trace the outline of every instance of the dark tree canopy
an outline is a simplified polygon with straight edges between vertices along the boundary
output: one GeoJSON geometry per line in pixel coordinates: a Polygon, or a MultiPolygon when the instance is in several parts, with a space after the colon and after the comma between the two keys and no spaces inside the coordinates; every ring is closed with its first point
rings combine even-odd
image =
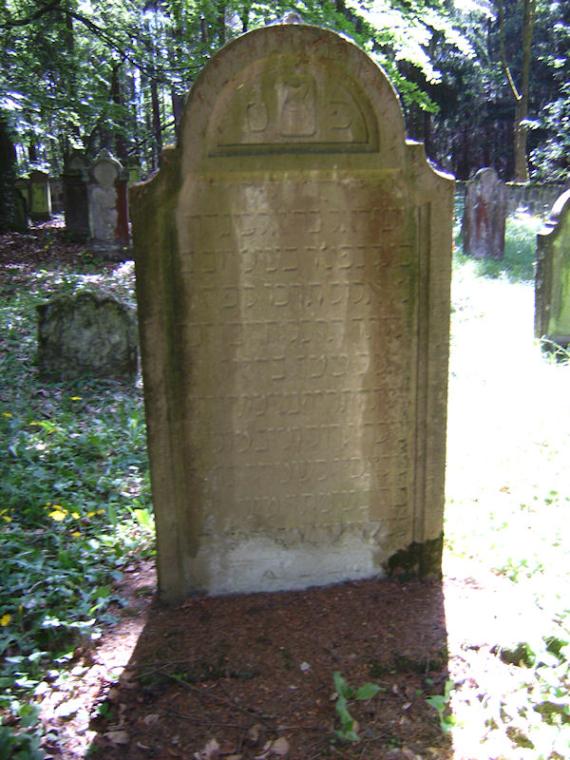
{"type": "Polygon", "coordinates": [[[455,0],[386,0],[382,2],[347,0],[305,0],[301,2],[262,2],[226,0],[8,0],[0,6],[0,115],[16,147],[18,171],[23,173],[36,166],[58,174],[71,150],[80,148],[92,157],[102,146],[112,149],[126,165],[146,174],[158,166],[162,147],[174,139],[185,95],[208,58],[231,38],[261,25],[273,22],[291,10],[299,13],[304,21],[335,29],[354,39],[385,68],[400,94],[406,110],[409,136],[424,140],[429,157],[461,178],[467,178],[483,165],[493,165],[505,179],[524,179],[527,162],[533,179],[563,181],[568,177],[569,109],[568,61],[570,10],[563,0],[455,0]]]}

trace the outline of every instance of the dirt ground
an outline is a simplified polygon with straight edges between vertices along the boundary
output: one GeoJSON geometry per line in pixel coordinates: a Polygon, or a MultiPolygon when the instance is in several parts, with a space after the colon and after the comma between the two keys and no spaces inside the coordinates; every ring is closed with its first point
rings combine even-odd
{"type": "Polygon", "coordinates": [[[121,621],[109,629],[94,650],[83,652],[65,688],[55,690],[43,700],[43,719],[53,739],[47,748],[53,758],[72,760],[88,756],[114,760],[162,760],[168,758],[214,760],[353,758],[365,760],[436,758],[477,758],[477,753],[454,752],[448,735],[442,730],[437,712],[425,699],[430,695],[443,693],[447,679],[476,686],[488,674],[490,662],[505,668],[496,655],[501,642],[516,640],[517,632],[529,622],[524,600],[513,595],[513,585],[463,564],[448,569],[443,583],[376,579],[294,592],[192,598],[175,607],[164,607],[153,596],[155,580],[152,562],[145,561],[129,567],[118,590],[129,604],[118,612],[121,621]],[[371,681],[382,687],[380,693],[368,701],[350,703],[350,713],[358,723],[359,742],[342,742],[335,733],[339,729],[333,674],[336,670],[355,688],[371,681]]]}

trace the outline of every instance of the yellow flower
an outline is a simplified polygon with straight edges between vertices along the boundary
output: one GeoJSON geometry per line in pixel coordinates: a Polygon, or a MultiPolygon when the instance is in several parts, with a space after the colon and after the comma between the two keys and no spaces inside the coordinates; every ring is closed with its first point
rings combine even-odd
{"type": "Polygon", "coordinates": [[[98,509],[96,512],[97,515],[104,515],[106,512],[106,510],[104,509],[98,509]]]}
{"type": "Polygon", "coordinates": [[[12,517],[11,517],[8,515],[2,515],[2,520],[7,523],[13,522],[12,521],[12,517]]]}
{"type": "Polygon", "coordinates": [[[12,617],[10,614],[6,613],[0,619],[0,626],[5,627],[9,625],[12,619],[12,617]]]}
{"type": "Polygon", "coordinates": [[[82,397],[80,396],[72,396],[71,398],[70,396],[70,400],[75,401],[82,400],[82,397]]]}
{"type": "Polygon", "coordinates": [[[55,509],[55,510],[49,513],[49,517],[53,520],[57,522],[60,522],[64,520],[67,514],[66,510],[59,509],[55,509]]]}
{"type": "Polygon", "coordinates": [[[73,512],[72,514],[71,512],[71,517],[76,520],[79,519],[80,519],[81,515],[77,512],[73,512]]]}
{"type": "Polygon", "coordinates": [[[87,517],[90,518],[96,515],[96,511],[90,511],[87,513],[87,517]]]}
{"type": "Polygon", "coordinates": [[[72,533],[71,531],[71,536],[75,538],[79,538],[82,535],[80,531],[73,531],[72,533]]]}
{"type": "Polygon", "coordinates": [[[5,411],[1,414],[5,417],[8,418],[12,418],[13,416],[13,414],[12,413],[8,411],[5,411]]]}

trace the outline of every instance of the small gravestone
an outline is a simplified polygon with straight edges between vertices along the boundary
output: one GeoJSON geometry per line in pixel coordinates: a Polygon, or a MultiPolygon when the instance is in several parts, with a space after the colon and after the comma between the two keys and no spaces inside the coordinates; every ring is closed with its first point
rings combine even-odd
{"type": "Polygon", "coordinates": [[[122,259],[123,255],[124,244],[118,231],[119,213],[119,195],[117,191],[117,184],[122,176],[123,168],[121,164],[107,149],[103,149],[92,165],[90,171],[91,182],[89,186],[89,217],[91,237],[90,246],[93,250],[110,259],[122,259]]]}
{"type": "Polygon", "coordinates": [[[50,178],[48,174],[40,171],[32,171],[29,176],[29,214],[32,221],[46,221],[50,219],[52,212],[51,197],[50,178]]]}
{"type": "Polygon", "coordinates": [[[535,336],[563,346],[570,344],[570,190],[567,190],[554,204],[549,219],[537,237],[537,269],[535,285],[535,336]]]}
{"type": "Polygon", "coordinates": [[[84,154],[80,151],[74,151],[68,159],[65,166],[63,177],[63,188],[65,223],[66,229],[71,238],[78,241],[85,241],[89,236],[88,175],[88,166],[84,154]]]}
{"type": "Polygon", "coordinates": [[[507,196],[505,185],[500,179],[493,168],[483,168],[478,171],[474,178],[467,183],[462,229],[463,245],[464,253],[475,258],[483,258],[502,259],[504,255],[507,196]]]}
{"type": "Polygon", "coordinates": [[[38,367],[42,377],[57,379],[96,377],[123,378],[135,376],[137,369],[137,328],[134,310],[111,296],[88,292],[61,297],[38,307],[38,367]]]}
{"type": "Polygon", "coordinates": [[[431,169],[420,145],[405,142],[402,110],[387,77],[364,52],[337,34],[311,26],[276,24],[247,34],[229,44],[211,60],[194,84],[186,104],[178,147],[165,151],[161,171],[150,181],[132,189],[131,205],[154,505],[157,519],[159,587],[168,600],[195,591],[218,593],[298,588],[382,574],[398,567],[421,573],[440,572],[444,484],[453,181],[431,169]]]}

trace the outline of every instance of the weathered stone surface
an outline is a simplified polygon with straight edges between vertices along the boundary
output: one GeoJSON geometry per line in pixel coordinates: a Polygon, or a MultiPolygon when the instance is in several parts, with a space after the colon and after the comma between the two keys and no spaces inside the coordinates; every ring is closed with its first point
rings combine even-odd
{"type": "Polygon", "coordinates": [[[545,338],[554,343],[565,346],[570,343],[570,189],[554,203],[549,219],[537,237],[537,269],[535,285],[535,334],[537,338],[545,338]]]}
{"type": "Polygon", "coordinates": [[[65,379],[79,377],[108,377],[115,378],[135,376],[137,369],[137,326],[133,309],[110,296],[92,292],[84,292],[76,295],[62,297],[38,306],[38,365],[40,374],[45,377],[65,379]]]}
{"type": "Polygon", "coordinates": [[[154,505],[157,517],[159,584],[163,597],[173,599],[195,590],[226,592],[295,588],[384,573],[391,556],[413,545],[416,568],[422,565],[421,546],[428,546],[430,567],[442,531],[453,182],[430,169],[420,145],[405,143],[402,113],[395,94],[382,71],[357,47],[330,31],[302,25],[274,25],[248,34],[227,45],[202,72],[187,100],[179,147],[165,151],[159,175],[132,190],[131,204],[154,505]]]}
{"type": "Polygon", "coordinates": [[[467,183],[462,230],[464,253],[475,258],[487,258],[502,259],[504,255],[507,196],[505,186],[493,168],[483,168],[478,171],[474,178],[467,183]]]}
{"type": "Polygon", "coordinates": [[[128,218],[125,222],[126,206],[125,200],[126,190],[122,181],[123,169],[122,165],[107,149],[103,149],[91,167],[90,172],[92,180],[89,186],[89,219],[91,235],[91,248],[111,259],[120,259],[125,245],[128,240],[124,240],[124,228],[126,222],[128,228],[128,218]]]}
{"type": "Polygon", "coordinates": [[[34,221],[45,221],[50,219],[52,211],[50,181],[49,175],[40,171],[32,171],[29,177],[29,212],[30,218],[34,221]]]}
{"type": "Polygon", "coordinates": [[[63,178],[63,198],[66,230],[73,239],[80,241],[87,240],[90,235],[88,193],[88,169],[87,160],[81,151],[75,151],[70,157],[65,167],[63,178]]]}

